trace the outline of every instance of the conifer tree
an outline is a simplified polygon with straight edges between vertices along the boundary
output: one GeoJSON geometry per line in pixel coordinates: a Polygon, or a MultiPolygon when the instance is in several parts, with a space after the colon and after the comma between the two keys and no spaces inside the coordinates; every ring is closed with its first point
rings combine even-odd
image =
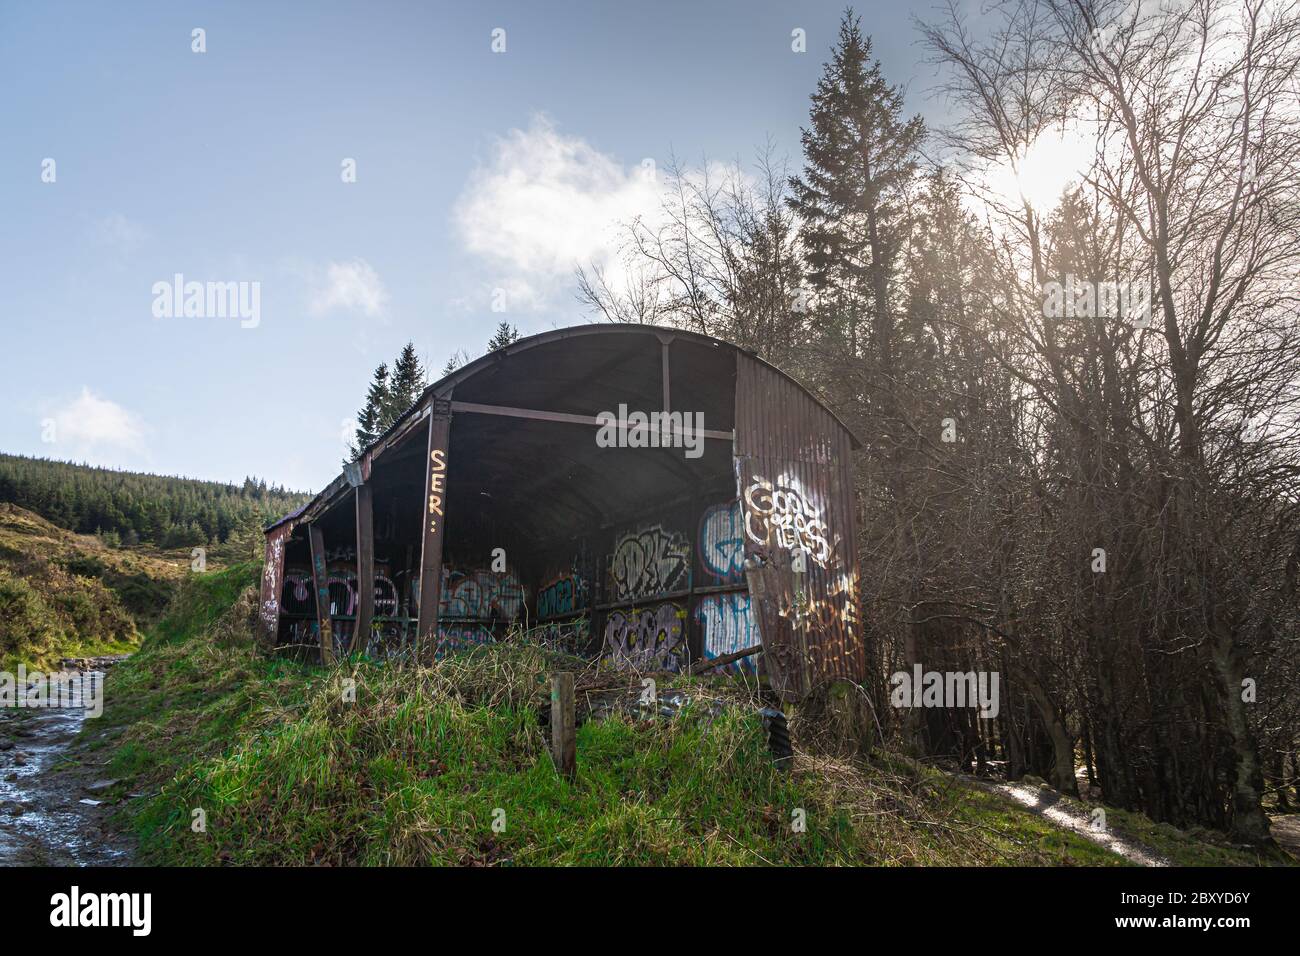
{"type": "Polygon", "coordinates": [[[890,277],[906,238],[908,226],[904,192],[917,170],[917,151],[924,134],[921,118],[902,119],[903,95],[899,88],[889,86],[871,55],[871,39],[861,33],[860,20],[850,9],[842,18],[838,42],[812,97],[811,126],[801,132],[805,163],[803,176],[791,178],[791,206],[802,220],[801,237],[807,256],[809,281],[845,325],[839,330],[851,353],[867,352],[866,345],[887,375],[892,366],[890,277]],[[869,316],[871,343],[861,341],[859,322],[869,316]]]}
{"type": "Polygon", "coordinates": [[[358,415],[354,442],[351,448],[352,460],[358,458],[363,450],[381,434],[380,421],[384,408],[389,404],[389,371],[387,363],[381,363],[375,370],[367,394],[364,406],[358,415]]]}
{"type": "Polygon", "coordinates": [[[488,344],[488,351],[494,351],[508,346],[519,340],[521,336],[517,328],[503,320],[497,327],[494,334],[488,344]]]}
{"type": "Polygon", "coordinates": [[[427,384],[426,374],[412,342],[407,342],[394,364],[388,390],[388,400],[382,407],[378,429],[380,434],[393,424],[419,398],[427,384]]]}

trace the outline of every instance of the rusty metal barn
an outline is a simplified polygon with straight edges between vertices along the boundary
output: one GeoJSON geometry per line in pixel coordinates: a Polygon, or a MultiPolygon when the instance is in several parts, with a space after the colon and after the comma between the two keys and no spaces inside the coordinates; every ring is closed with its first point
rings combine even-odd
{"type": "Polygon", "coordinates": [[[523,629],[532,640],[643,670],[677,670],[760,645],[763,652],[723,666],[763,672],[785,700],[796,700],[830,680],[864,678],[851,452],[857,441],[837,417],[783,372],[736,346],[699,334],[650,326],[601,324],[573,327],[531,336],[468,364],[428,387],[418,402],[306,506],[268,526],[260,611],[264,639],[271,645],[311,645],[325,658],[358,650],[373,656],[434,656],[523,629]],[[660,436],[689,440],[671,413],[688,423],[701,414],[705,433],[695,449],[663,446],[660,436]],[[616,444],[597,441],[602,427],[621,407],[629,414],[616,444]],[[662,433],[638,428],[637,413],[670,412],[662,433]]]}

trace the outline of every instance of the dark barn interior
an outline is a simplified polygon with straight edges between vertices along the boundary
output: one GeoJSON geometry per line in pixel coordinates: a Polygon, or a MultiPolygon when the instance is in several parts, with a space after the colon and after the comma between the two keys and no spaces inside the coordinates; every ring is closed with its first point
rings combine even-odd
{"type": "MultiPolygon", "coordinates": [[[[262,611],[268,641],[319,648],[322,655],[433,656],[514,634],[519,637],[643,670],[676,669],[760,645],[759,609],[752,606],[745,556],[788,572],[777,538],[753,533],[747,547],[736,430],[738,349],[707,337],[670,330],[610,325],[579,327],[532,337],[481,358],[431,386],[413,408],[305,508],[269,527],[262,611]],[[616,416],[622,413],[678,411],[705,433],[600,429],[602,412],[616,416]],[[437,601],[421,603],[422,582],[438,582],[437,601]],[[357,581],[374,578],[369,608],[357,581]],[[678,447],[639,447],[673,437],[678,447]]],[[[796,618],[802,594],[835,590],[831,575],[815,568],[810,580],[778,577],[769,601],[775,615],[796,618]]],[[[839,466],[815,431],[792,450],[832,478],[826,489],[843,495],[839,466]]],[[[851,514],[837,539],[846,580],[856,580],[851,514]]],[[[818,405],[824,426],[843,440],[843,459],[851,436],[818,405]]],[[[757,653],[725,667],[753,673],[763,664],[757,653]]],[[[797,417],[783,423],[774,407],[771,422],[780,434],[798,425],[797,417]]],[[[856,593],[833,598],[856,606],[856,593]]]]}

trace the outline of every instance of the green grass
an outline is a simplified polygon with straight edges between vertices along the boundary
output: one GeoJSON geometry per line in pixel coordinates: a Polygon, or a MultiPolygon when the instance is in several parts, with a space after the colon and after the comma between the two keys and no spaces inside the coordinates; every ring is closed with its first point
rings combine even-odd
{"type": "Polygon", "coordinates": [[[146,793],[126,803],[119,820],[138,835],[141,862],[168,864],[718,865],[957,864],[1118,864],[1119,858],[986,794],[972,792],[935,771],[889,758],[869,764],[801,756],[790,774],[774,768],[753,703],[728,685],[691,680],[696,693],[730,702],[718,717],[691,707],[675,720],[614,718],[579,727],[577,779],[564,781],[551,766],[545,729],[550,671],[573,663],[532,646],[483,647],[418,669],[349,661],[327,669],[268,659],[253,649],[256,566],[246,565],[190,578],[135,658],[115,668],[107,688],[107,710],[93,731],[114,750],[107,773],[123,780],[119,790],[146,793]],[[196,808],[206,814],[206,833],[191,827],[196,808]]]}
{"type": "MultiPolygon", "coordinates": [[[[553,769],[547,745],[549,674],[576,663],[536,647],[507,644],[479,648],[417,669],[352,660],[326,668],[270,659],[254,649],[258,566],[247,564],[190,577],[135,657],[114,669],[107,687],[105,714],[92,730],[99,745],[114,747],[107,773],[122,780],[117,792],[144,791],[124,804],[117,820],[138,835],[140,862],[183,865],[1002,865],[1127,865],[1124,859],[993,794],[970,788],[934,769],[885,753],[866,763],[800,754],[791,773],[774,768],[753,700],[727,681],[682,680],[697,697],[725,703],[718,717],[700,705],[672,720],[619,718],[585,722],[578,730],[576,779],[568,782],[553,769]],[[193,830],[194,810],[204,811],[205,833],[193,830]]],[[[1195,861],[1188,846],[1187,862],[1226,863],[1206,848],[1195,861]]],[[[1174,857],[1154,835],[1150,845],[1174,857]]],[[[1116,810],[1115,828],[1130,825],[1116,810]]]]}

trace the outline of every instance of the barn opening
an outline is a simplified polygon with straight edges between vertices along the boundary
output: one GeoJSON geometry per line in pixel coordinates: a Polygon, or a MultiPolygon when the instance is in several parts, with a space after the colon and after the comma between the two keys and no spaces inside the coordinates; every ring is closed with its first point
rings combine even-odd
{"type": "Polygon", "coordinates": [[[726,665],[728,670],[764,673],[786,697],[797,698],[825,679],[861,679],[863,659],[859,624],[851,460],[854,438],[835,416],[783,373],[736,347],[702,335],[642,326],[596,325],[546,332],[485,356],[431,385],[412,408],[307,506],[269,526],[261,608],[266,642],[317,649],[324,659],[355,652],[380,657],[428,658],[509,636],[608,659],[616,667],[671,671],[761,645],[764,652],[726,665]],[[672,427],[652,443],[637,414],[703,425],[702,436],[672,427]]]}

